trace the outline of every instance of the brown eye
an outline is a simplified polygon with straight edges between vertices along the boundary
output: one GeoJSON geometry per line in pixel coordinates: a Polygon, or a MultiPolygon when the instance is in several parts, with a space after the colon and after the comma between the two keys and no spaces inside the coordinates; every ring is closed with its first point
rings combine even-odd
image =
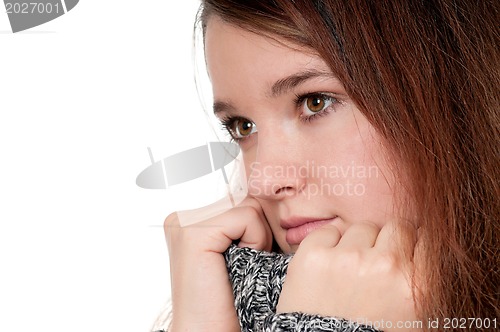
{"type": "Polygon", "coordinates": [[[244,139],[252,134],[257,132],[257,128],[254,122],[246,118],[237,116],[235,117],[230,117],[221,119],[222,126],[223,126],[234,140],[237,141],[244,139]]]}
{"type": "Polygon", "coordinates": [[[298,97],[297,103],[301,105],[300,106],[302,110],[301,118],[305,120],[306,119],[311,119],[318,115],[326,115],[330,111],[334,109],[337,104],[340,104],[338,100],[334,97],[329,94],[323,93],[313,93],[298,97]]]}
{"type": "Polygon", "coordinates": [[[325,98],[321,96],[312,96],[307,98],[306,99],[306,105],[309,111],[316,113],[321,111],[325,108],[326,102],[325,103],[325,98]]]}
{"type": "Polygon", "coordinates": [[[238,122],[237,120],[236,126],[237,136],[239,136],[244,137],[249,135],[254,132],[254,126],[253,122],[246,120],[239,120],[238,122]]]}

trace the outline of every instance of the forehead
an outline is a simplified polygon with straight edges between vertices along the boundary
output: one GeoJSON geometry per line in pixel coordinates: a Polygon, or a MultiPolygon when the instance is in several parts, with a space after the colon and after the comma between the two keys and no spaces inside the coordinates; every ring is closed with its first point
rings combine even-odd
{"type": "Polygon", "coordinates": [[[209,18],[206,30],[205,41],[205,50],[208,72],[213,84],[215,96],[219,91],[219,87],[245,88],[250,89],[259,84],[261,89],[263,84],[268,86],[285,76],[291,75],[299,71],[316,70],[327,72],[331,72],[325,62],[316,54],[309,49],[284,41],[277,40],[245,30],[224,22],[217,17],[209,18]]]}

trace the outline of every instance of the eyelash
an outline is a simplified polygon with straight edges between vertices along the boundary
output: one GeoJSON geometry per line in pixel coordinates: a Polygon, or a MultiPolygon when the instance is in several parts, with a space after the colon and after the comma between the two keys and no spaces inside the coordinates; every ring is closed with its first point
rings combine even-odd
{"type": "Polygon", "coordinates": [[[231,137],[231,142],[241,142],[247,138],[248,138],[248,136],[244,137],[236,137],[234,132],[236,131],[233,128],[237,121],[247,121],[252,122],[247,119],[243,117],[237,116],[227,116],[219,120],[221,121],[222,129],[228,132],[231,137]]]}
{"type": "Polygon", "coordinates": [[[335,105],[340,103],[339,100],[332,96],[331,94],[318,92],[312,92],[314,93],[309,93],[298,95],[296,95],[294,102],[297,108],[304,107],[305,101],[309,98],[319,98],[330,102],[331,104],[326,107],[322,110],[310,115],[305,116],[301,114],[299,119],[304,122],[308,123],[323,116],[328,115],[333,109],[335,105]]]}
{"type": "MultiPolygon", "coordinates": [[[[303,108],[305,103],[308,98],[320,98],[331,103],[319,112],[309,115],[304,116],[302,113],[304,111],[301,109],[301,114],[299,117],[302,122],[308,123],[314,120],[327,115],[332,111],[335,105],[341,103],[338,99],[327,93],[313,92],[314,93],[297,94],[294,100],[295,107],[298,109],[303,108]]],[[[227,131],[231,137],[231,141],[239,143],[247,139],[250,135],[242,137],[236,137],[235,132],[234,125],[239,121],[244,121],[253,122],[244,117],[236,116],[227,116],[219,120],[221,121],[222,129],[227,131]]]]}

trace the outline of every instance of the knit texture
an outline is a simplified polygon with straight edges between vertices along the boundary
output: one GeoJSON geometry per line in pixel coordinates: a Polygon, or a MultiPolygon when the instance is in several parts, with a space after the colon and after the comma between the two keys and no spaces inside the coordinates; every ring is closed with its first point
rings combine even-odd
{"type": "Polygon", "coordinates": [[[235,305],[239,319],[242,332],[320,332],[324,331],[337,332],[377,332],[378,330],[342,319],[333,317],[324,317],[296,312],[290,313],[276,314],[276,308],[289,263],[293,256],[253,250],[249,248],[242,248],[232,245],[224,254],[235,299],[235,305]]]}

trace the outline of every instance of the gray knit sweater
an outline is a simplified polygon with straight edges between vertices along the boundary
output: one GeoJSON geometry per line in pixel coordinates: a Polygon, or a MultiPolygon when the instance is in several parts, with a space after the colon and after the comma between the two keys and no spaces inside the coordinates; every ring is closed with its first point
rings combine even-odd
{"type": "Polygon", "coordinates": [[[376,332],[377,330],[367,326],[353,323],[346,320],[333,317],[324,317],[296,312],[283,314],[276,314],[276,308],[289,263],[292,256],[253,250],[249,248],[239,248],[233,244],[224,254],[235,299],[235,305],[240,322],[241,332],[320,332],[324,331],[337,332],[376,332]]]}
{"type": "MultiPolygon", "coordinates": [[[[297,312],[282,314],[276,314],[276,308],[289,263],[293,256],[254,250],[249,248],[239,248],[233,244],[224,254],[235,299],[235,305],[242,332],[356,332],[381,332],[373,328],[363,325],[352,323],[343,319],[332,317],[325,317],[297,312]]],[[[156,330],[156,332],[166,332],[163,330],[156,330]]]]}

